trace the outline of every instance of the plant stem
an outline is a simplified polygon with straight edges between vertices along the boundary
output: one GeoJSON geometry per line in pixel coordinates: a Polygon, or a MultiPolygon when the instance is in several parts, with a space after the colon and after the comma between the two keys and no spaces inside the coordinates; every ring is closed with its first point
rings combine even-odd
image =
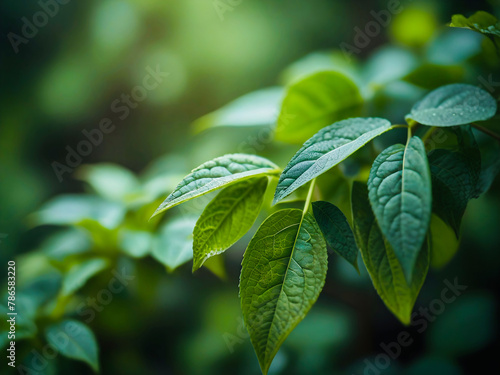
{"type": "Polygon", "coordinates": [[[312,195],[314,191],[316,179],[315,177],[314,179],[312,179],[310,184],[308,194],[305,203],[303,211],[303,217],[305,216],[309,208],[311,201],[312,195]]]}
{"type": "Polygon", "coordinates": [[[407,129],[407,143],[406,143],[408,146],[408,142],[409,143],[412,136],[412,129],[413,128],[409,127],[407,129]]]}
{"type": "Polygon", "coordinates": [[[488,129],[481,126],[473,123],[474,124],[471,124],[473,127],[492,137],[498,141],[499,143],[500,141],[500,135],[497,134],[488,129]]]}

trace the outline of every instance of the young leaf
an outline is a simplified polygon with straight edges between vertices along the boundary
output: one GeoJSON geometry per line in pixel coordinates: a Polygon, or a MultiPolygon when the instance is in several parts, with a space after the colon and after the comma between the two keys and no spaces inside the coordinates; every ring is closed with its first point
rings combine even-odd
{"type": "Polygon", "coordinates": [[[60,353],[69,358],[80,360],[89,364],[95,372],[99,372],[98,353],[98,348],[96,340],[91,330],[85,324],[72,320],[65,320],[63,321],[52,325],[48,327],[45,333],[46,338],[49,344],[55,348],[60,353]]]}
{"type": "Polygon", "coordinates": [[[454,230],[443,221],[439,216],[432,214],[429,235],[430,235],[431,243],[430,261],[433,268],[442,268],[451,260],[456,253],[459,247],[459,240],[454,230]]]}
{"type": "Polygon", "coordinates": [[[428,162],[424,146],[420,138],[414,136],[409,141],[406,147],[400,144],[393,145],[381,152],[372,165],[368,181],[369,199],[381,230],[391,245],[401,265],[407,281],[411,282],[413,272],[417,258],[426,236],[430,221],[432,200],[431,189],[431,181],[428,162]]]}
{"type": "Polygon", "coordinates": [[[272,87],[253,92],[245,95],[235,100],[216,111],[200,118],[194,124],[196,131],[202,131],[209,128],[225,126],[243,127],[246,126],[271,126],[276,122],[284,92],[283,87],[272,87]]]}
{"type": "Polygon", "coordinates": [[[314,216],[329,246],[339,255],[345,259],[355,267],[359,273],[359,269],[357,263],[358,249],[356,245],[352,231],[346,218],[340,209],[328,202],[320,201],[312,202],[314,216]]]}
{"type": "Polygon", "coordinates": [[[192,217],[177,217],[166,223],[161,229],[159,235],[154,241],[152,253],[153,257],[166,266],[169,272],[173,272],[176,268],[192,259],[193,255],[193,231],[196,221],[196,219],[192,217]]]}
{"type": "Polygon", "coordinates": [[[277,124],[275,136],[276,140],[292,143],[301,143],[325,126],[339,120],[359,115],[359,111],[363,102],[358,88],[351,80],[341,73],[332,71],[323,71],[311,75],[291,85],[284,98],[277,124]]]}
{"type": "Polygon", "coordinates": [[[335,123],[321,130],[307,141],[303,145],[290,161],[281,174],[273,202],[275,204],[303,185],[330,169],[344,160],[374,138],[383,133],[391,129],[391,125],[389,121],[381,118],[352,118],[335,123]]]}
{"type": "Polygon", "coordinates": [[[94,258],[75,265],[68,271],[63,280],[61,295],[65,296],[69,296],[79,289],[91,278],[109,266],[109,262],[105,259],[101,258],[94,258]]]}
{"type": "Polygon", "coordinates": [[[327,253],[326,244],[319,228],[310,212],[303,215],[302,210],[288,209],[276,212],[266,219],[252,239],[244,255],[240,280],[240,295],[244,320],[259,361],[263,374],[267,374],[270,365],[279,348],[289,334],[305,316],[318,297],[325,281],[327,268],[327,253]]]}
{"type": "Polygon", "coordinates": [[[497,108],[496,100],[488,93],[478,87],[466,84],[456,84],[443,86],[431,92],[420,101],[414,105],[410,114],[406,116],[407,120],[411,119],[425,125],[438,126],[443,127],[468,124],[472,122],[487,120],[495,115],[497,108]]]}
{"type": "Polygon", "coordinates": [[[207,259],[223,252],[229,248],[245,234],[250,229],[257,218],[261,208],[265,192],[268,182],[268,177],[247,180],[230,186],[221,191],[206,207],[196,224],[193,234],[194,238],[193,249],[193,272],[201,267],[207,259]]]}
{"type": "Polygon", "coordinates": [[[256,176],[272,175],[279,173],[279,169],[275,164],[264,158],[252,155],[240,154],[229,154],[212,160],[203,164],[195,169],[187,176],[182,181],[157,209],[152,217],[190,199],[203,195],[227,185],[256,176]]]}
{"type": "Polygon", "coordinates": [[[409,284],[405,278],[403,269],[400,264],[392,247],[383,237],[369,204],[367,186],[359,182],[354,182],[352,190],[352,209],[354,221],[353,227],[355,237],[365,265],[377,292],[388,308],[403,324],[410,324],[411,314],[415,301],[427,275],[429,264],[429,250],[426,243],[418,254],[412,280],[409,284]]]}

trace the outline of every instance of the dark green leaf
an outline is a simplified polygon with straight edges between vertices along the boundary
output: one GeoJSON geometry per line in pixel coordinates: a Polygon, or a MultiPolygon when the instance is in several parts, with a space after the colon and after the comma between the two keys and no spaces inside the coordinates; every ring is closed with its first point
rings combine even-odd
{"type": "Polygon", "coordinates": [[[487,120],[495,115],[497,108],[496,100],[488,93],[484,90],[472,85],[455,83],[441,87],[431,92],[420,101],[413,106],[410,114],[406,116],[407,120],[411,119],[425,125],[438,126],[447,126],[464,125],[473,122],[487,120]]]}
{"type": "Polygon", "coordinates": [[[193,234],[194,238],[193,249],[193,271],[199,269],[207,259],[225,251],[235,243],[250,229],[257,218],[261,208],[268,182],[268,177],[246,180],[228,187],[221,191],[206,207],[196,224],[193,234]]]}
{"type": "Polygon", "coordinates": [[[275,138],[280,141],[300,144],[326,125],[340,120],[358,115],[363,101],[358,88],[349,78],[338,72],[327,71],[313,74],[293,84],[289,87],[284,99],[278,119],[275,138]]]}
{"type": "Polygon", "coordinates": [[[306,142],[290,161],[281,174],[274,198],[274,203],[276,203],[303,185],[330,169],[344,160],[374,138],[383,133],[391,129],[391,125],[389,121],[381,118],[352,118],[335,123],[321,130],[306,142]]]}
{"type": "Polygon", "coordinates": [[[461,221],[467,205],[468,201],[473,198],[477,197],[477,185],[481,168],[481,157],[479,149],[469,126],[457,128],[456,130],[459,147],[458,152],[442,149],[438,149],[434,150],[429,153],[429,162],[432,180],[433,198],[433,211],[437,214],[449,225],[453,228],[458,239],[459,235],[461,221]]]}
{"type": "Polygon", "coordinates": [[[264,158],[252,155],[240,154],[231,154],[216,158],[211,161],[205,163],[195,169],[187,176],[182,181],[157,209],[153,215],[153,217],[183,202],[208,193],[233,183],[253,177],[258,176],[270,175],[279,173],[279,169],[275,164],[264,158]]]}
{"type": "Polygon", "coordinates": [[[384,150],[375,160],[371,169],[368,181],[369,196],[370,202],[382,232],[392,246],[397,258],[400,262],[407,281],[411,282],[414,267],[426,236],[430,221],[432,204],[431,181],[428,162],[424,146],[420,138],[414,136],[409,141],[406,147],[400,144],[396,144],[384,150]]]}
{"type": "Polygon", "coordinates": [[[482,157],[482,167],[477,184],[476,191],[476,195],[480,195],[486,192],[490,189],[491,185],[496,177],[500,171],[500,148],[495,148],[484,150],[482,157]]]}
{"type": "Polygon", "coordinates": [[[423,249],[419,251],[411,283],[407,283],[403,270],[391,246],[383,237],[370,206],[368,199],[367,186],[359,182],[354,182],[352,192],[352,207],[354,222],[354,234],[362,255],[363,260],[377,292],[388,308],[403,324],[409,324],[412,310],[419,292],[425,280],[429,265],[429,253],[428,246],[424,243],[423,249]]]}
{"type": "Polygon", "coordinates": [[[99,372],[98,353],[98,348],[96,340],[91,330],[85,325],[77,321],[71,320],[65,320],[63,321],[52,325],[48,327],[45,333],[46,338],[49,344],[55,348],[60,353],[66,357],[83,361],[89,364],[95,372],[99,372]]]}
{"type": "Polygon", "coordinates": [[[266,375],[270,365],[279,348],[289,334],[304,317],[317,299],[325,281],[327,268],[327,253],[326,244],[319,228],[310,212],[304,215],[301,210],[287,209],[276,212],[266,219],[252,239],[244,255],[240,280],[240,295],[244,320],[259,361],[262,371],[266,375]]]}
{"type": "Polygon", "coordinates": [[[312,202],[314,216],[329,246],[339,255],[345,259],[355,267],[359,271],[357,263],[358,249],[355,242],[353,233],[345,216],[339,208],[328,202],[320,201],[312,202]]]}
{"type": "Polygon", "coordinates": [[[416,69],[404,77],[403,78],[404,81],[408,82],[420,87],[428,89],[435,89],[444,85],[459,82],[464,78],[465,70],[461,65],[444,65],[427,63],[421,65],[416,69]]]}

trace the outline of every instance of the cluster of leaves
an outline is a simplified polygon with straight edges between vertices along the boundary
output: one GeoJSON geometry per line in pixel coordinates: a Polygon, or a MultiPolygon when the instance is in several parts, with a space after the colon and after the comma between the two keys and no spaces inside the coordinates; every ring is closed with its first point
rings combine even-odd
{"type": "MultiPolygon", "coordinates": [[[[79,175],[96,194],[57,196],[29,218],[33,225],[63,226],[36,251],[21,256],[16,263],[22,268],[17,297],[19,315],[16,338],[39,343],[41,337],[59,350],[62,355],[89,363],[94,370],[99,369],[97,342],[87,326],[67,317],[74,316],[82,299],[78,292],[93,278],[112,277],[111,270],[134,266],[130,260],[152,256],[170,272],[193,259],[193,272],[204,266],[220,277],[224,275],[222,255],[253,228],[261,211],[271,211],[255,233],[244,254],[240,282],[241,307],[262,371],[266,373],[281,344],[314,304],[326,280],[329,248],[359,270],[359,252],[376,290],[388,309],[402,322],[408,325],[412,310],[430,266],[444,266],[458,249],[461,220],[469,200],[487,191],[500,168],[498,146],[477,130],[498,133],[497,93],[490,94],[476,86],[458,83],[487,71],[499,58],[490,54],[498,29],[491,16],[479,13],[468,19],[455,15],[450,26],[467,27],[486,35],[487,39],[469,31],[449,30],[418,51],[394,46],[380,48],[366,63],[348,62],[339,51],[313,53],[290,66],[283,74],[284,87],[274,87],[250,93],[195,122],[197,131],[224,126],[262,129],[273,136],[275,147],[287,150],[286,144],[303,144],[283,170],[266,158],[254,155],[272,141],[267,137],[244,153],[230,154],[206,162],[185,177],[177,159],[167,158],[149,168],[141,178],[118,166],[102,164],[80,168],[79,175]],[[147,220],[156,206],[155,216],[183,203],[167,220],[147,220]],[[71,346],[58,346],[57,333],[72,335],[71,346]],[[276,208],[269,208],[273,189],[276,208]],[[174,191],[161,203],[166,191],[174,191]],[[407,124],[397,124],[406,117],[407,124]]],[[[5,335],[0,334],[0,347],[6,346],[5,335]]]]}
{"type": "MultiPolygon", "coordinates": [[[[19,256],[16,262],[17,277],[16,294],[16,342],[28,341],[31,347],[44,353],[40,342],[45,341],[56,349],[61,355],[88,363],[95,371],[99,370],[97,341],[89,326],[70,317],[75,316],[89,320],[88,310],[92,308],[80,292],[94,278],[104,287],[118,274],[134,275],[134,264],[131,260],[138,260],[150,256],[162,264],[169,273],[192,259],[192,233],[196,221],[194,217],[195,207],[187,210],[185,215],[173,217],[157,225],[147,221],[152,211],[157,207],[165,193],[173,187],[169,182],[182,177],[183,173],[171,169],[172,160],[167,158],[151,165],[140,178],[125,168],[111,164],[99,164],[81,167],[77,176],[90,187],[94,194],[57,196],[45,204],[27,219],[31,227],[42,226],[57,228],[36,250],[19,256]],[[165,165],[170,167],[167,171],[165,165]]],[[[17,365],[19,371],[32,372],[30,353],[18,350],[18,359],[26,355],[26,362],[17,365]]],[[[4,320],[0,325],[0,347],[5,348],[9,342],[7,335],[8,325],[4,320]]],[[[222,266],[214,261],[209,270],[219,276],[224,276],[222,266]]],[[[54,368],[56,361],[49,361],[45,372],[50,373],[54,368]]],[[[7,307],[0,304],[0,311],[7,311],[7,307]]]]}
{"type": "MultiPolygon", "coordinates": [[[[311,73],[294,80],[283,93],[278,89],[270,89],[249,95],[200,121],[200,127],[228,125],[245,126],[269,121],[270,108],[276,101],[281,105],[275,131],[275,140],[291,143],[305,142],[281,172],[274,195],[274,205],[309,185],[303,209],[285,208],[272,213],[260,226],[249,243],[243,258],[239,287],[243,316],[263,373],[267,373],[274,357],[287,336],[305,316],[320,294],[326,279],[329,247],[357,269],[358,249],[376,290],[388,308],[403,324],[409,324],[413,307],[433,259],[442,264],[451,258],[449,247],[456,249],[460,232],[460,224],[468,201],[484,193],[499,169],[488,160],[483,160],[471,126],[484,130],[483,123],[497,115],[497,100],[484,90],[472,85],[456,83],[438,87],[416,103],[405,117],[407,125],[393,124],[388,120],[376,117],[355,117],[362,109],[364,98],[354,81],[344,72],[330,69],[311,73]],[[323,200],[313,201],[316,180],[344,161],[377,137],[394,129],[407,129],[406,143],[393,143],[380,152],[369,168],[369,174],[359,174],[350,180],[351,207],[346,214],[332,203],[323,200]],[[449,141],[445,146],[431,149],[424,143],[439,127],[449,141]],[[454,232],[455,238],[450,241],[441,241],[443,227],[454,232]]],[[[207,206],[196,223],[193,234],[193,272],[207,260],[227,250],[249,230],[257,218],[268,184],[280,171],[271,161],[248,154],[231,154],[214,159],[193,170],[162,203],[153,216],[183,202],[217,189],[224,188],[207,206]]],[[[400,78],[418,86],[422,81],[433,86],[436,82],[428,78],[425,69],[421,66],[400,78]]]]}

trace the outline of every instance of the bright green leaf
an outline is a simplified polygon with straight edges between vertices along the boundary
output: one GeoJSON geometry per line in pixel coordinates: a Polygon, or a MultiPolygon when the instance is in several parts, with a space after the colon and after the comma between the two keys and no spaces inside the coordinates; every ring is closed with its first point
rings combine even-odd
{"type": "Polygon", "coordinates": [[[357,263],[358,249],[355,242],[353,233],[345,216],[339,208],[328,202],[320,201],[312,202],[314,216],[329,246],[339,255],[345,259],[355,267],[359,271],[357,263]]]}
{"type": "Polygon", "coordinates": [[[179,216],[169,221],[161,228],[158,236],[153,243],[152,256],[166,266],[170,272],[174,271],[176,268],[192,259],[193,255],[193,230],[196,223],[196,219],[192,217],[185,217],[179,216]]]}
{"type": "Polygon", "coordinates": [[[201,267],[206,260],[225,251],[235,243],[250,229],[257,218],[261,208],[268,181],[267,177],[262,178],[246,180],[230,186],[221,191],[207,206],[198,220],[193,233],[194,238],[193,249],[193,272],[201,267]]]}
{"type": "Polygon", "coordinates": [[[284,93],[284,89],[280,87],[272,87],[253,92],[245,95],[235,100],[216,111],[205,116],[197,120],[194,125],[196,131],[201,131],[209,128],[227,126],[243,127],[244,126],[269,126],[274,125],[277,119],[281,103],[284,93]]]}
{"type": "Polygon", "coordinates": [[[303,145],[290,161],[281,174],[274,198],[274,203],[278,202],[285,197],[314,178],[322,174],[344,160],[371,140],[381,134],[391,129],[391,125],[389,121],[381,118],[352,118],[335,123],[321,130],[307,141],[303,145]]]}
{"type": "Polygon", "coordinates": [[[293,84],[289,87],[284,99],[278,119],[275,137],[277,140],[292,143],[302,143],[323,127],[337,121],[358,115],[363,101],[358,88],[351,80],[339,72],[328,71],[313,74],[293,84]]]}
{"type": "Polygon", "coordinates": [[[411,283],[414,267],[426,236],[430,222],[432,201],[431,188],[431,180],[426,152],[423,143],[420,138],[413,136],[406,147],[400,144],[393,145],[381,152],[372,165],[368,182],[369,196],[370,202],[382,232],[391,245],[397,258],[400,262],[407,281],[411,283]]]}
{"type": "Polygon", "coordinates": [[[486,120],[494,116],[497,109],[497,105],[495,99],[488,93],[484,90],[472,85],[455,83],[441,87],[431,92],[420,101],[413,106],[411,113],[406,116],[407,120],[411,119],[425,125],[438,126],[451,126],[468,124],[473,122],[486,120]]]}
{"type": "Polygon", "coordinates": [[[203,164],[195,169],[187,176],[182,181],[157,209],[153,215],[153,217],[179,204],[223,187],[251,177],[277,174],[280,170],[275,164],[264,158],[252,155],[240,154],[231,154],[216,158],[203,164]]]}
{"type": "Polygon", "coordinates": [[[262,371],[266,375],[273,359],[282,343],[299,322],[303,319],[318,297],[325,281],[327,268],[327,248],[319,227],[310,213],[303,215],[301,210],[287,209],[276,212],[266,219],[252,239],[244,255],[240,280],[240,295],[244,320],[259,361],[262,371]]]}
{"type": "Polygon", "coordinates": [[[68,296],[72,294],[82,287],[91,278],[103,270],[108,267],[109,263],[106,259],[97,258],[93,259],[87,260],[78,264],[73,265],[69,270],[64,277],[63,281],[61,294],[64,296],[68,296]]]}
{"type": "Polygon", "coordinates": [[[354,182],[352,192],[352,207],[354,222],[354,234],[365,265],[377,292],[388,308],[403,324],[410,324],[411,313],[417,297],[427,275],[429,264],[429,252],[426,243],[418,254],[411,283],[407,283],[403,270],[392,247],[384,238],[377,223],[374,215],[370,207],[366,185],[359,182],[354,182]]]}
{"type": "Polygon", "coordinates": [[[58,352],[67,357],[88,363],[94,371],[99,372],[98,353],[98,346],[94,335],[88,327],[82,323],[72,320],[66,320],[52,325],[47,328],[45,334],[48,343],[55,348],[58,352]]]}
{"type": "Polygon", "coordinates": [[[442,268],[454,257],[459,247],[459,240],[456,236],[455,231],[449,226],[437,215],[433,214],[431,217],[430,231],[431,243],[431,265],[435,268],[442,268]]]}

